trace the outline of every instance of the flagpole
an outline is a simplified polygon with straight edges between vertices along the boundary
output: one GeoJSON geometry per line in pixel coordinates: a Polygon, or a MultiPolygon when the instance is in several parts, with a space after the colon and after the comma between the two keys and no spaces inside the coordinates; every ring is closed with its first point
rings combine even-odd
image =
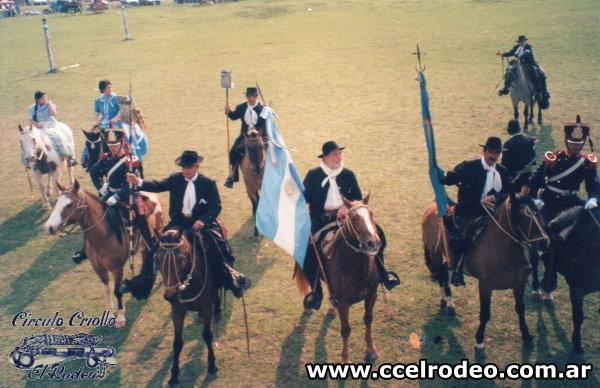
{"type": "MultiPolygon", "coordinates": [[[[233,77],[233,71],[221,71],[221,87],[226,89],[226,105],[229,106],[228,94],[229,88],[234,88],[233,77]]],[[[226,117],[227,139],[227,145],[226,154],[229,159],[230,145],[230,136],[229,119],[228,112],[226,112],[226,117]]],[[[228,162],[229,168],[229,176],[232,176],[232,165],[228,162]]]]}
{"type": "Polygon", "coordinates": [[[330,297],[330,300],[335,300],[334,296],[331,291],[328,279],[326,275],[322,261],[318,252],[318,250],[312,232],[309,235],[310,241],[315,253],[316,258],[321,272],[328,292],[330,297]]]}

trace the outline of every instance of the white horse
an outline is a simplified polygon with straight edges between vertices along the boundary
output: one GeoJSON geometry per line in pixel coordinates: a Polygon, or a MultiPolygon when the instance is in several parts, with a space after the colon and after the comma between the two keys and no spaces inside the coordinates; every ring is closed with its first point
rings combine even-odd
{"type": "MultiPolygon", "coordinates": [[[[50,200],[51,190],[54,189],[56,196],[59,194],[57,187],[54,183],[58,183],[61,175],[61,166],[67,157],[66,155],[60,155],[48,137],[44,135],[43,131],[30,125],[25,131],[21,125],[18,125],[23,155],[25,162],[32,171],[39,188],[42,198],[43,209],[51,209],[50,200]],[[42,182],[43,175],[49,176],[45,184],[42,182]]],[[[74,181],[72,167],[65,163],[69,177],[70,183],[72,186],[74,181]]]]}
{"type": "Polygon", "coordinates": [[[537,91],[534,82],[527,77],[526,72],[522,64],[519,63],[515,65],[515,77],[510,88],[510,94],[514,111],[514,119],[518,121],[519,115],[518,106],[520,101],[525,104],[524,113],[525,118],[523,127],[526,132],[528,128],[528,123],[533,120],[535,103],[538,102],[538,124],[542,124],[542,117],[541,108],[539,104],[541,97],[537,91]]]}

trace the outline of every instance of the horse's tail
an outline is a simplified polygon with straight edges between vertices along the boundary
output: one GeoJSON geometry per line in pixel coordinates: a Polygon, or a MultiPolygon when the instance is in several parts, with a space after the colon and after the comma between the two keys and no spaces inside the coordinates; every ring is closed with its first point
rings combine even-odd
{"type": "Polygon", "coordinates": [[[297,288],[298,288],[299,293],[303,296],[307,295],[310,291],[310,285],[308,281],[304,275],[303,272],[297,263],[296,262],[294,269],[293,279],[295,279],[297,288]]]}
{"type": "Polygon", "coordinates": [[[426,246],[424,246],[424,253],[425,263],[430,272],[430,277],[433,282],[443,283],[447,276],[447,273],[444,266],[435,265],[431,254],[426,246]]]}

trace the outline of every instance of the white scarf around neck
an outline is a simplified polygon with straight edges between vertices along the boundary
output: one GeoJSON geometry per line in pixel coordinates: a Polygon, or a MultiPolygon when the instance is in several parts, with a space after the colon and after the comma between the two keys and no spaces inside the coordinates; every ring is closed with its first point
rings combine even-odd
{"type": "Polygon", "coordinates": [[[324,187],[329,181],[330,185],[328,191],[327,196],[324,207],[325,210],[332,210],[340,208],[343,204],[343,200],[336,181],[336,177],[340,174],[344,167],[342,160],[340,167],[334,170],[330,169],[322,160],[320,166],[323,171],[327,175],[321,184],[321,187],[324,187]]]}
{"type": "Polygon", "coordinates": [[[489,192],[493,189],[498,193],[502,190],[502,183],[500,175],[496,169],[496,162],[491,167],[487,164],[484,157],[482,155],[481,162],[483,167],[487,172],[486,177],[486,181],[483,190],[481,194],[481,199],[487,196],[489,192]]]}
{"type": "Polygon", "coordinates": [[[194,182],[198,179],[198,173],[196,173],[194,177],[190,179],[185,179],[188,183],[186,187],[185,193],[184,195],[182,213],[187,216],[191,215],[196,202],[196,194],[194,182]]]}
{"type": "Polygon", "coordinates": [[[258,120],[258,115],[254,109],[258,104],[258,100],[254,105],[247,104],[247,109],[244,116],[244,119],[247,125],[251,128],[253,128],[256,124],[258,120]]]}

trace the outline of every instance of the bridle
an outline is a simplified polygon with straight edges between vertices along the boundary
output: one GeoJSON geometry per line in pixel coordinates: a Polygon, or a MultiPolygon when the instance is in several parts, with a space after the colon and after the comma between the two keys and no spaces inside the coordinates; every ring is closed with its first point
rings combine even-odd
{"type": "MultiPolygon", "coordinates": [[[[345,217],[344,217],[341,222],[339,218],[336,220],[339,228],[339,232],[343,240],[348,247],[357,253],[367,254],[361,246],[359,242],[358,233],[351,220],[351,213],[361,208],[366,208],[370,213],[370,209],[368,205],[362,204],[358,204],[358,205],[351,207],[347,212],[345,217]],[[357,242],[357,247],[349,241],[353,240],[357,242]],[[346,235],[348,232],[349,236],[346,235]]],[[[375,236],[379,238],[375,227],[375,236]]]]}
{"type": "MultiPolygon", "coordinates": [[[[38,161],[42,159],[46,153],[44,144],[38,136],[34,134],[33,129],[34,128],[30,125],[28,130],[21,133],[21,136],[30,133],[35,147],[34,154],[35,156],[38,161]]],[[[22,149],[23,147],[23,141],[21,140],[22,149]]]]}
{"type": "Polygon", "coordinates": [[[264,169],[265,158],[263,156],[265,149],[261,131],[257,131],[255,128],[244,133],[244,145],[246,153],[250,166],[251,171],[256,175],[261,174],[261,170],[264,169]],[[250,142],[262,145],[260,146],[260,160],[257,166],[250,156],[248,144],[250,142]],[[250,132],[256,133],[256,136],[251,136],[247,134],[250,132]]]}
{"type": "MultiPolygon", "coordinates": [[[[61,195],[67,195],[70,193],[78,199],[74,209],[68,215],[62,222],[63,225],[68,226],[73,216],[80,210],[89,208],[84,198],[86,194],[85,191],[82,191],[83,195],[81,196],[75,193],[70,192],[65,192],[61,195]]],[[[71,235],[82,234],[92,229],[100,224],[105,218],[108,211],[108,205],[106,208],[102,216],[99,220],[90,226],[85,228],[80,231],[73,231],[78,225],[75,223],[71,224],[71,229],[67,230],[62,230],[60,237],[66,237],[71,235]]],[[[84,212],[84,218],[87,214],[87,212],[84,212]]]]}

